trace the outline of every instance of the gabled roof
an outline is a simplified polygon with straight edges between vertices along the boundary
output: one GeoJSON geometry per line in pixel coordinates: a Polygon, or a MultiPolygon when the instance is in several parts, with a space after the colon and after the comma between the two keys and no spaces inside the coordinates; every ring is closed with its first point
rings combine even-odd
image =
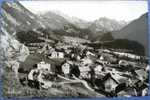
{"type": "Polygon", "coordinates": [[[107,81],[110,77],[114,82],[116,82],[118,84],[120,83],[113,77],[111,77],[113,76],[109,73],[105,75],[103,79],[103,82],[107,81]]]}
{"type": "Polygon", "coordinates": [[[140,70],[135,70],[135,73],[139,76],[147,76],[147,72],[143,69],[138,69],[140,70]]]}
{"type": "Polygon", "coordinates": [[[136,96],[136,94],[137,96],[136,91],[134,87],[127,87],[127,88],[119,92],[118,93],[118,94],[122,94],[123,93],[129,96],[136,96]]]}

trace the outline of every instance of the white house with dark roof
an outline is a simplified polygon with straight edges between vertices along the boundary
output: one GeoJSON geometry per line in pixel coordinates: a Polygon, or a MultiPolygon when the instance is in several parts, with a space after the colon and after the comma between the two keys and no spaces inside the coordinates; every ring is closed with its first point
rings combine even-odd
{"type": "Polygon", "coordinates": [[[43,61],[41,61],[41,62],[37,64],[37,69],[42,70],[52,71],[51,70],[51,65],[50,64],[43,61]]]}
{"type": "Polygon", "coordinates": [[[67,62],[63,64],[62,67],[62,72],[66,75],[68,75],[70,73],[70,69],[71,65],[69,62],[67,62]]]}

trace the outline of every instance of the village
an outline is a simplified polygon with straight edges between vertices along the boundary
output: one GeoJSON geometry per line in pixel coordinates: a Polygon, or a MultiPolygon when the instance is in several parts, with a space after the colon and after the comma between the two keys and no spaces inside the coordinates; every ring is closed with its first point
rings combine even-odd
{"type": "Polygon", "coordinates": [[[0,32],[1,30],[0,43],[1,48],[0,55],[0,70],[2,82],[2,97],[9,99],[10,98],[20,99],[21,98],[31,98],[35,99],[48,98],[54,99],[67,98],[101,98],[143,96],[149,96],[149,70],[148,29],[148,13],[146,0],[138,2],[136,1],[132,2],[128,1],[126,2],[114,1],[109,3],[107,2],[100,2],[94,1],[90,2],[84,1],[79,2],[69,1],[65,1],[60,3],[53,1],[40,1],[35,3],[35,1],[13,0],[15,1],[4,0],[1,5],[2,11],[0,18],[1,25],[0,32]]]}
{"type": "Polygon", "coordinates": [[[32,61],[31,60],[32,64],[30,65],[30,59],[26,62],[19,66],[25,65],[24,68],[29,66],[27,65],[31,66],[29,70],[27,71],[21,67],[18,71],[21,76],[21,73],[26,73],[27,77],[21,77],[20,82],[23,86],[27,85],[32,88],[39,89],[48,89],[52,87],[57,87],[66,84],[82,84],[82,86],[91,91],[101,94],[106,97],[119,97],[126,96],[124,97],[137,96],[144,96],[148,95],[148,74],[149,70],[148,59],[143,56],[139,56],[135,54],[124,52],[122,52],[115,50],[103,48],[99,49],[95,49],[94,47],[90,47],[82,44],[86,42],[91,43],[88,41],[83,41],[79,39],[74,40],[72,39],[63,42],[59,42],[52,46],[48,42],[38,43],[32,43],[28,44],[29,49],[30,51],[30,55],[41,55],[36,62],[32,61]],[[26,66],[25,63],[28,63],[26,66]]]}

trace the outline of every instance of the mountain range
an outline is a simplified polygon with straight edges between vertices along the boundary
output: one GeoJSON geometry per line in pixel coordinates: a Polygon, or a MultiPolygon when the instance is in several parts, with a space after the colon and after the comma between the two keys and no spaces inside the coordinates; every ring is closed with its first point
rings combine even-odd
{"type": "Polygon", "coordinates": [[[100,32],[104,32],[102,33],[106,32],[115,31],[119,30],[128,24],[128,22],[122,21],[118,21],[104,17],[102,17],[98,19],[93,21],[94,22],[89,22],[78,18],[76,17],[71,17],[60,12],[56,11],[48,11],[48,12],[41,14],[40,15],[43,21],[45,21],[47,24],[52,23],[50,27],[50,28],[54,29],[52,28],[57,29],[55,28],[59,29],[64,27],[63,26],[68,24],[72,24],[78,28],[84,29],[88,29],[87,28],[91,30],[91,31],[95,33],[100,32]]]}

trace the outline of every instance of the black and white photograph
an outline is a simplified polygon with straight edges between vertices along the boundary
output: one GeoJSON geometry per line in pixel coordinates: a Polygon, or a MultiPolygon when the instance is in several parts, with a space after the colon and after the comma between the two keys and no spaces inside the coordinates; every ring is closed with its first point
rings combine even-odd
{"type": "Polygon", "coordinates": [[[104,1],[100,0],[70,0],[43,0],[21,0],[2,1],[1,7],[0,24],[1,22],[0,31],[0,71],[2,78],[2,82],[3,86],[2,91],[2,96],[6,98],[102,98],[125,97],[148,96],[149,86],[148,40],[148,1],[138,0],[124,0],[108,0],[104,1]]]}

